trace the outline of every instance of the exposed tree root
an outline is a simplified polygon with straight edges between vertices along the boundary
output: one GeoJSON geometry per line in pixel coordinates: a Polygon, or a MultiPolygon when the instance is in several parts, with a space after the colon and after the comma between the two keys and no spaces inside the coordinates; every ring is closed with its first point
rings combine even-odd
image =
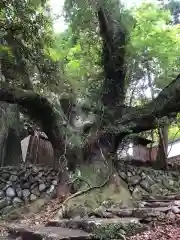
{"type": "Polygon", "coordinates": [[[62,212],[65,212],[65,204],[70,200],[74,198],[90,192],[91,191],[97,189],[102,188],[109,182],[112,175],[113,171],[112,171],[107,178],[102,184],[95,186],[90,187],[87,189],[80,191],[77,192],[71,195],[64,200],[61,204],[61,205],[56,208],[52,210],[52,212],[56,212],[58,210],[62,209],[62,212]]]}
{"type": "Polygon", "coordinates": [[[75,182],[79,180],[80,181],[82,181],[86,183],[89,187],[89,188],[92,187],[90,183],[83,177],[79,177],[78,175],[78,177],[73,180],[73,181],[69,183],[70,185],[75,183],[75,182]]]}

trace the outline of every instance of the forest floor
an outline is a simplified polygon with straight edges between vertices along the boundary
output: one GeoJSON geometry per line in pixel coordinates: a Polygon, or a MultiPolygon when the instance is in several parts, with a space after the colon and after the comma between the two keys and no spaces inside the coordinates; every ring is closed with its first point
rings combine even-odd
{"type": "MultiPolygon", "coordinates": [[[[32,209],[33,208],[34,212],[29,212],[22,214],[21,215],[19,211],[19,218],[15,215],[8,220],[2,221],[0,223],[0,237],[7,236],[7,229],[4,225],[13,224],[21,224],[32,227],[39,225],[44,225],[51,220],[52,220],[57,212],[58,207],[60,203],[60,199],[54,199],[50,201],[43,204],[43,202],[39,203],[38,208],[36,205],[36,211],[34,206],[28,206],[32,209]]],[[[162,223],[158,222],[159,221],[151,222],[149,223],[148,229],[141,233],[131,237],[127,238],[129,240],[180,240],[180,214],[176,214],[175,217],[171,217],[171,214],[169,219],[162,223]]]]}
{"type": "Polygon", "coordinates": [[[59,199],[55,199],[48,201],[46,201],[42,199],[38,200],[37,200],[35,204],[28,205],[25,207],[18,209],[17,209],[9,216],[5,219],[0,221],[0,237],[3,236],[7,236],[8,234],[7,228],[5,226],[8,224],[23,224],[32,227],[39,224],[43,225],[47,223],[50,219],[53,219],[56,213],[55,209],[57,209],[59,204],[59,199]]]}
{"type": "Polygon", "coordinates": [[[166,222],[162,224],[157,223],[153,223],[149,230],[143,232],[134,236],[130,237],[129,240],[179,240],[180,238],[180,224],[177,222],[166,222]]]}

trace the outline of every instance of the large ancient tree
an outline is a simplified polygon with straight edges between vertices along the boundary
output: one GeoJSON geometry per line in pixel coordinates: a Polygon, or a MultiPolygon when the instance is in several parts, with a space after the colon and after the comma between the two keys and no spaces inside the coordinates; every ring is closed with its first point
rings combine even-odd
{"type": "MultiPolygon", "coordinates": [[[[118,144],[122,141],[124,137],[132,133],[138,133],[147,130],[153,129],[160,125],[159,120],[166,116],[169,118],[176,115],[180,110],[180,75],[174,80],[153,100],[149,103],[141,107],[130,108],[125,106],[125,94],[126,90],[125,85],[126,70],[125,66],[126,48],[129,36],[129,32],[123,24],[120,12],[120,8],[119,1],[111,1],[111,4],[94,4],[95,10],[99,24],[100,34],[102,41],[102,62],[104,69],[104,77],[103,88],[101,98],[104,112],[96,111],[97,119],[101,118],[100,124],[88,129],[89,133],[83,146],[78,146],[81,148],[85,158],[94,150],[94,146],[101,144],[106,148],[106,152],[116,152],[118,144]],[[103,120],[104,113],[109,119],[109,124],[103,120]]],[[[66,157],[67,150],[72,146],[68,145],[67,134],[77,135],[77,131],[68,119],[66,113],[64,114],[61,107],[58,108],[45,97],[37,93],[33,88],[25,68],[32,64],[36,65],[39,70],[42,81],[46,81],[42,74],[47,70],[49,76],[57,76],[55,64],[43,54],[40,51],[32,54],[29,50],[33,47],[37,48],[36,43],[23,45],[24,41],[11,37],[18,29],[15,28],[18,26],[11,24],[5,31],[7,33],[4,38],[5,43],[9,43],[15,56],[17,61],[13,63],[15,70],[12,68],[12,64],[7,64],[7,58],[3,58],[1,63],[6,79],[11,80],[16,76],[11,71],[18,73],[21,78],[18,88],[11,85],[15,84],[7,84],[0,89],[0,101],[17,104],[32,118],[40,123],[43,131],[47,134],[55,150],[56,162],[61,164],[66,157]],[[23,48],[26,55],[22,57],[21,52],[23,48]],[[26,57],[29,61],[24,61],[26,57]],[[23,65],[22,69],[18,67],[23,65]],[[48,70],[51,65],[51,71],[48,70]],[[30,60],[33,55],[32,62],[30,60]]],[[[28,36],[28,41],[30,40],[30,36],[28,36]]]]}

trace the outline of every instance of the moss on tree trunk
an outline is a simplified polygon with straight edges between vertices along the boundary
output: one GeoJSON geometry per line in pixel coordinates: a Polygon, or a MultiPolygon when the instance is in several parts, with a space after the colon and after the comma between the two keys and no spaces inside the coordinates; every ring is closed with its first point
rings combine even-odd
{"type": "Polygon", "coordinates": [[[120,178],[114,166],[113,162],[110,158],[107,163],[101,158],[87,164],[81,164],[78,169],[81,174],[77,179],[74,184],[75,190],[79,192],[86,192],[75,197],[66,202],[63,213],[60,209],[59,215],[68,218],[79,216],[86,216],[99,207],[103,205],[105,206],[117,205],[133,205],[132,197],[125,182],[120,178]],[[91,189],[90,191],[86,191],[87,189],[91,189]]]}

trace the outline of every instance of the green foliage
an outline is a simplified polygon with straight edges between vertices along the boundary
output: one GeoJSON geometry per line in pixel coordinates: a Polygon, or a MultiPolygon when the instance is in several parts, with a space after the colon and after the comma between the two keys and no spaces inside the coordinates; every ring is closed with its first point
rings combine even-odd
{"type": "Polygon", "coordinates": [[[65,17],[66,21],[70,24],[71,27],[73,32],[78,36],[81,31],[84,31],[93,34],[96,32],[97,23],[98,23],[95,13],[92,8],[88,1],[80,0],[65,0],[64,5],[65,17]]]}
{"type": "Polygon", "coordinates": [[[52,53],[61,63],[65,79],[67,79],[72,88],[73,92],[79,96],[83,96],[83,97],[88,95],[88,91],[92,88],[94,89],[93,84],[97,84],[97,80],[99,75],[102,71],[99,63],[100,54],[100,50],[101,46],[100,41],[96,35],[94,38],[90,38],[85,32],[81,32],[78,37],[78,38],[74,36],[70,27],[66,32],[59,35],[56,38],[54,49],[52,53]]]}
{"type": "Polygon", "coordinates": [[[31,87],[30,80],[34,79],[34,68],[37,67],[36,74],[40,75],[40,80],[44,84],[52,84],[52,74],[57,68],[56,64],[51,57],[47,49],[51,47],[53,43],[53,38],[52,19],[50,14],[48,1],[44,0],[34,1],[27,1],[23,0],[17,1],[2,1],[1,3],[0,18],[1,28],[0,32],[1,40],[0,51],[2,58],[2,71],[8,84],[20,85],[27,88],[31,87]]]}
{"type": "Polygon", "coordinates": [[[18,1],[13,1],[2,1],[1,4],[0,20],[1,24],[1,36],[8,41],[7,37],[11,35],[18,40],[19,40],[24,47],[24,49],[21,49],[24,54],[23,50],[27,50],[26,54],[32,55],[32,51],[36,51],[44,48],[44,44],[48,44],[51,42],[52,30],[51,26],[52,22],[50,16],[46,16],[45,12],[48,6],[47,2],[43,0],[44,1],[26,1],[22,0],[18,1]],[[28,52],[28,47],[30,48],[28,52]],[[31,48],[31,53],[29,52],[31,48]]]}
{"type": "Polygon", "coordinates": [[[121,225],[115,224],[110,224],[106,226],[101,226],[96,229],[95,229],[94,233],[97,239],[104,240],[109,239],[107,240],[114,239],[119,239],[123,240],[127,238],[125,238],[125,233],[126,233],[124,229],[123,229],[121,225]]]}
{"type": "Polygon", "coordinates": [[[118,239],[125,240],[126,238],[126,236],[131,236],[136,234],[139,232],[143,231],[146,228],[141,225],[142,224],[136,223],[123,223],[123,219],[122,222],[122,224],[118,223],[114,223],[100,226],[95,229],[94,230],[95,235],[97,239],[104,240],[109,239],[107,240],[114,239],[118,239]]]}
{"type": "Polygon", "coordinates": [[[177,139],[180,139],[180,124],[179,126],[180,118],[180,114],[178,114],[176,119],[171,125],[169,128],[168,133],[168,137],[169,141],[173,141],[177,139]]]}
{"type": "Polygon", "coordinates": [[[92,97],[92,95],[97,95],[98,89],[102,88],[101,87],[102,78],[101,75],[102,69],[100,61],[101,55],[101,42],[98,31],[98,22],[94,12],[93,12],[92,8],[87,1],[65,0],[64,6],[65,18],[69,25],[68,30],[63,33],[59,34],[56,38],[54,49],[52,53],[53,57],[58,58],[61,62],[61,66],[63,70],[64,79],[68,79],[67,82],[71,87],[73,92],[77,95],[83,97],[92,97]]]}
{"type": "Polygon", "coordinates": [[[10,57],[13,57],[12,54],[11,48],[8,46],[6,46],[2,44],[0,44],[0,53],[2,58],[4,54],[5,55],[6,55],[10,57]]]}
{"type": "MultiPolygon", "coordinates": [[[[132,13],[137,22],[134,29],[131,33],[131,39],[127,48],[128,52],[128,65],[129,69],[127,75],[129,89],[132,89],[130,94],[134,93],[133,100],[134,105],[138,102],[142,105],[152,98],[154,98],[156,93],[157,93],[171,82],[179,73],[179,67],[180,60],[179,56],[180,46],[180,25],[173,25],[171,20],[172,18],[170,10],[167,7],[163,9],[160,5],[143,3],[137,8],[132,9],[132,13]],[[149,89],[149,95],[147,98],[147,89],[149,89]],[[142,91],[138,91],[140,87],[142,91]]],[[[176,140],[179,136],[178,128],[176,125],[172,125],[169,130],[169,140],[176,140]]],[[[156,133],[154,141],[158,140],[156,133]]]]}
{"type": "Polygon", "coordinates": [[[179,57],[178,53],[180,50],[180,29],[179,25],[174,25],[170,24],[171,15],[169,10],[165,10],[154,4],[143,4],[135,10],[133,10],[133,14],[136,20],[136,25],[134,29],[131,34],[131,39],[130,43],[128,47],[129,54],[141,67],[141,73],[143,77],[145,74],[147,79],[147,63],[149,66],[148,72],[149,71],[155,85],[155,87],[162,88],[165,86],[177,75],[179,62],[179,57]]]}
{"type": "MultiPolygon", "coordinates": [[[[98,30],[98,21],[95,12],[90,4],[86,1],[66,0],[64,6],[66,20],[69,24],[69,29],[58,35],[54,36],[52,25],[52,20],[49,8],[48,1],[44,0],[34,1],[27,1],[22,0],[18,1],[2,1],[1,6],[0,18],[1,28],[0,35],[4,40],[0,47],[1,55],[14,56],[13,64],[17,65],[17,63],[21,64],[24,59],[34,65],[37,65],[41,75],[43,84],[47,87],[53,84],[59,86],[60,74],[64,84],[69,86],[77,94],[83,96],[90,96],[101,88],[102,80],[102,67],[100,62],[101,54],[101,41],[98,30]],[[59,75],[55,74],[53,78],[51,73],[59,71],[59,75]]],[[[131,9],[131,13],[137,23],[131,34],[130,42],[127,48],[128,54],[127,58],[129,85],[133,81],[146,75],[146,61],[150,66],[151,74],[155,75],[154,82],[157,88],[162,88],[177,74],[179,61],[178,55],[180,43],[179,37],[180,33],[179,25],[174,26],[170,24],[171,17],[170,11],[165,10],[154,4],[146,4],[144,3],[137,8],[131,9]],[[130,72],[134,68],[133,75],[130,72]],[[137,67],[133,68],[134,64],[137,67]]],[[[119,14],[122,21],[127,23],[126,14],[121,6],[119,14]]]]}
{"type": "MultiPolygon", "coordinates": [[[[91,5],[87,1],[81,0],[65,0],[65,14],[66,20],[69,25],[68,29],[61,34],[55,35],[52,27],[52,19],[48,1],[44,0],[35,1],[35,0],[28,1],[22,0],[19,1],[1,0],[0,21],[1,26],[0,33],[1,40],[0,51],[2,58],[2,66],[5,73],[8,84],[13,82],[16,86],[24,83],[27,78],[32,79],[33,87],[39,92],[48,94],[51,91],[60,93],[64,91],[70,91],[84,98],[89,98],[90,107],[94,99],[96,107],[100,96],[101,88],[103,81],[103,67],[100,61],[102,53],[101,50],[101,40],[99,36],[99,30],[97,16],[91,5]]],[[[144,84],[150,74],[153,87],[157,91],[165,86],[174,78],[179,70],[180,34],[180,29],[179,25],[171,25],[171,12],[158,6],[159,5],[143,3],[138,8],[134,8],[127,12],[123,8],[117,9],[111,14],[119,14],[122,24],[128,24],[127,29],[130,30],[132,26],[132,22],[128,22],[129,15],[133,16],[136,23],[135,28],[131,31],[129,43],[127,47],[127,86],[132,89],[142,81],[144,85],[142,91],[138,89],[135,93],[136,98],[134,102],[142,105],[148,101],[141,93],[148,88],[148,84],[144,84]]],[[[108,0],[105,4],[109,4],[108,0]]]]}
{"type": "MultiPolygon", "coordinates": [[[[171,24],[171,14],[169,10],[162,9],[159,5],[143,3],[137,8],[131,9],[131,13],[135,20],[135,28],[131,33],[129,45],[127,47],[127,84],[131,87],[133,82],[147,78],[147,63],[148,63],[154,87],[156,90],[165,86],[177,75],[178,70],[179,58],[178,54],[180,46],[180,42],[179,38],[180,30],[179,25],[174,26],[171,24]]],[[[99,74],[95,73],[101,72],[100,57],[101,42],[98,35],[98,30],[97,19],[91,5],[90,6],[87,1],[65,0],[65,11],[66,21],[70,24],[71,30],[71,38],[75,40],[75,44],[71,48],[64,56],[67,56],[64,70],[66,76],[70,81],[75,92],[79,94],[87,95],[89,89],[97,90],[101,89],[102,77],[99,79],[98,84],[95,84],[99,74]]],[[[127,12],[121,6],[121,11],[119,14],[121,17],[121,22],[126,23],[128,30],[132,29],[132,20],[129,24],[126,18],[127,12]]],[[[135,92],[136,98],[140,98],[141,103],[145,101],[144,97],[139,92],[135,92]]],[[[143,89],[146,90],[148,86],[146,84],[143,89]]],[[[66,45],[69,46],[69,41],[66,45]]]]}
{"type": "Polygon", "coordinates": [[[169,141],[173,141],[177,139],[180,139],[180,128],[176,125],[171,125],[168,132],[168,139],[169,141]]]}

